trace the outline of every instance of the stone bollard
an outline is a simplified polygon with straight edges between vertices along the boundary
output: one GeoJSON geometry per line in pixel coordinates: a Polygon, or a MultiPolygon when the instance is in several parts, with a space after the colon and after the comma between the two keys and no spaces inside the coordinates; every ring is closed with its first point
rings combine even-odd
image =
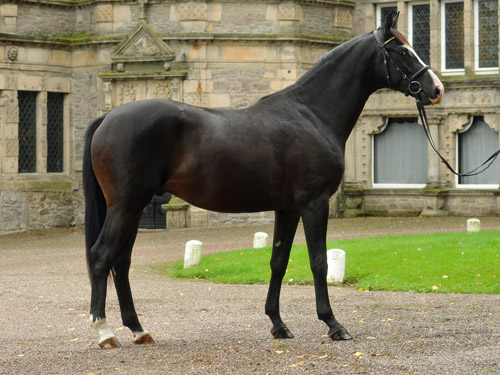
{"type": "Polygon", "coordinates": [[[345,265],[346,255],[344,250],[338,249],[331,249],[327,251],[328,272],[327,275],[327,283],[332,284],[338,283],[342,283],[344,279],[345,271],[345,265]]]}
{"type": "Polygon", "coordinates": [[[475,218],[472,218],[467,220],[467,232],[480,232],[480,220],[475,218]]]}
{"type": "Polygon", "coordinates": [[[263,248],[268,246],[268,234],[264,232],[258,232],[254,234],[253,244],[253,248],[263,248]]]}
{"type": "Polygon", "coordinates": [[[201,260],[202,250],[202,246],[203,246],[202,242],[195,240],[191,240],[186,242],[184,259],[184,269],[199,265],[201,260]]]}

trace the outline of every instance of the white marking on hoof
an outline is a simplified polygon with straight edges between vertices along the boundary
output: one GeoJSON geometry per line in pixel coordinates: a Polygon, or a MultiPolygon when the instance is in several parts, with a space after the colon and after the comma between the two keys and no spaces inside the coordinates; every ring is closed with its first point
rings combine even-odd
{"type": "Polygon", "coordinates": [[[92,314],[90,316],[90,326],[94,328],[98,331],[99,337],[100,335],[99,343],[102,343],[107,340],[111,338],[114,338],[115,336],[112,330],[109,326],[106,321],[106,318],[98,318],[94,320],[94,318],[92,314]]]}
{"type": "Polygon", "coordinates": [[[134,342],[137,344],[142,344],[144,345],[153,344],[155,343],[153,339],[148,331],[145,331],[141,332],[134,332],[134,342]]]}

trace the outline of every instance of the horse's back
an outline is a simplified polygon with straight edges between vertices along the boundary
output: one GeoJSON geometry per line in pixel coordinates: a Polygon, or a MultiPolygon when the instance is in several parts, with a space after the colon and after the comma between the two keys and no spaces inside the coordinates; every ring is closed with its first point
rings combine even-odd
{"type": "Polygon", "coordinates": [[[278,111],[273,107],[260,102],[254,106],[241,110],[218,110],[201,108],[166,100],[147,100],[123,105],[110,112],[106,117],[98,130],[93,146],[93,162],[103,166],[99,181],[110,185],[108,189],[116,191],[115,199],[120,200],[134,188],[145,192],[145,200],[153,194],[168,191],[195,205],[212,210],[232,212],[271,210],[293,205],[299,195],[313,190],[312,179],[323,185],[335,184],[332,178],[332,159],[342,159],[341,153],[332,149],[305,119],[278,111]]]}

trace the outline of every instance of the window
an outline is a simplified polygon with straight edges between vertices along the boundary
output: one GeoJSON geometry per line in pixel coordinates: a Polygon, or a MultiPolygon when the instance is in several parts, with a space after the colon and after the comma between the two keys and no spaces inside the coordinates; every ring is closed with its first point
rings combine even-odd
{"type": "Polygon", "coordinates": [[[377,27],[378,27],[382,26],[390,13],[394,11],[397,11],[397,5],[395,4],[391,4],[387,5],[379,6],[377,8],[377,15],[376,13],[377,21],[377,27]]]}
{"type": "Polygon", "coordinates": [[[19,152],[18,161],[18,173],[32,173],[36,172],[36,142],[37,138],[36,129],[36,103],[37,93],[35,92],[23,91],[18,91],[19,120],[18,131],[19,152]]]}
{"type": "Polygon", "coordinates": [[[373,136],[373,178],[374,186],[379,187],[423,187],[427,182],[427,140],[424,132],[422,128],[417,122],[417,118],[402,118],[398,119],[389,119],[387,127],[380,133],[373,136]]]}
{"type": "Polygon", "coordinates": [[[443,2],[441,14],[442,16],[442,41],[441,45],[442,53],[442,71],[453,74],[464,74],[464,6],[463,2],[443,2]]]}
{"type": "Polygon", "coordinates": [[[56,93],[48,93],[47,100],[47,172],[63,172],[63,108],[64,94],[56,93]]]}
{"type": "Polygon", "coordinates": [[[418,56],[427,64],[430,64],[430,7],[428,3],[424,4],[410,4],[409,13],[409,40],[418,56]]]}
{"type": "Polygon", "coordinates": [[[481,70],[486,73],[493,71],[494,72],[498,72],[498,45],[499,41],[498,30],[498,4],[497,0],[476,0],[474,3],[475,28],[474,32],[475,56],[475,70],[481,73],[481,70]]]}
{"type": "MultiPolygon", "coordinates": [[[[463,173],[471,171],[482,163],[499,148],[499,134],[490,128],[488,124],[484,122],[483,117],[474,117],[470,126],[466,128],[463,132],[459,133],[457,138],[458,166],[458,172],[463,173]]],[[[500,183],[500,163],[498,158],[486,171],[476,176],[466,177],[459,177],[458,180],[459,187],[471,187],[471,185],[476,185],[473,187],[484,187],[489,188],[494,187],[498,187],[500,183]]]]}

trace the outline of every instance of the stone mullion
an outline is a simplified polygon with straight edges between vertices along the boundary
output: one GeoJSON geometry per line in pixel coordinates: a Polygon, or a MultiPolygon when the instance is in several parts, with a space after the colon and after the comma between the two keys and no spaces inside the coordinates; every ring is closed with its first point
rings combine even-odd
{"type": "Polygon", "coordinates": [[[441,8],[439,0],[430,0],[430,39],[431,43],[430,48],[430,64],[436,72],[441,72],[441,50],[446,46],[441,46],[441,8]]]}
{"type": "Polygon", "coordinates": [[[0,111],[1,115],[0,124],[0,145],[0,158],[1,162],[0,169],[1,173],[17,173],[18,167],[18,155],[19,151],[18,136],[18,119],[19,115],[17,93],[15,90],[2,90],[0,98],[0,111]]]}
{"type": "Polygon", "coordinates": [[[45,173],[47,166],[47,91],[37,93],[36,104],[36,173],[45,173]]]}
{"type": "Polygon", "coordinates": [[[466,70],[466,72],[474,72],[474,18],[473,0],[464,0],[464,67],[466,70]]]}

